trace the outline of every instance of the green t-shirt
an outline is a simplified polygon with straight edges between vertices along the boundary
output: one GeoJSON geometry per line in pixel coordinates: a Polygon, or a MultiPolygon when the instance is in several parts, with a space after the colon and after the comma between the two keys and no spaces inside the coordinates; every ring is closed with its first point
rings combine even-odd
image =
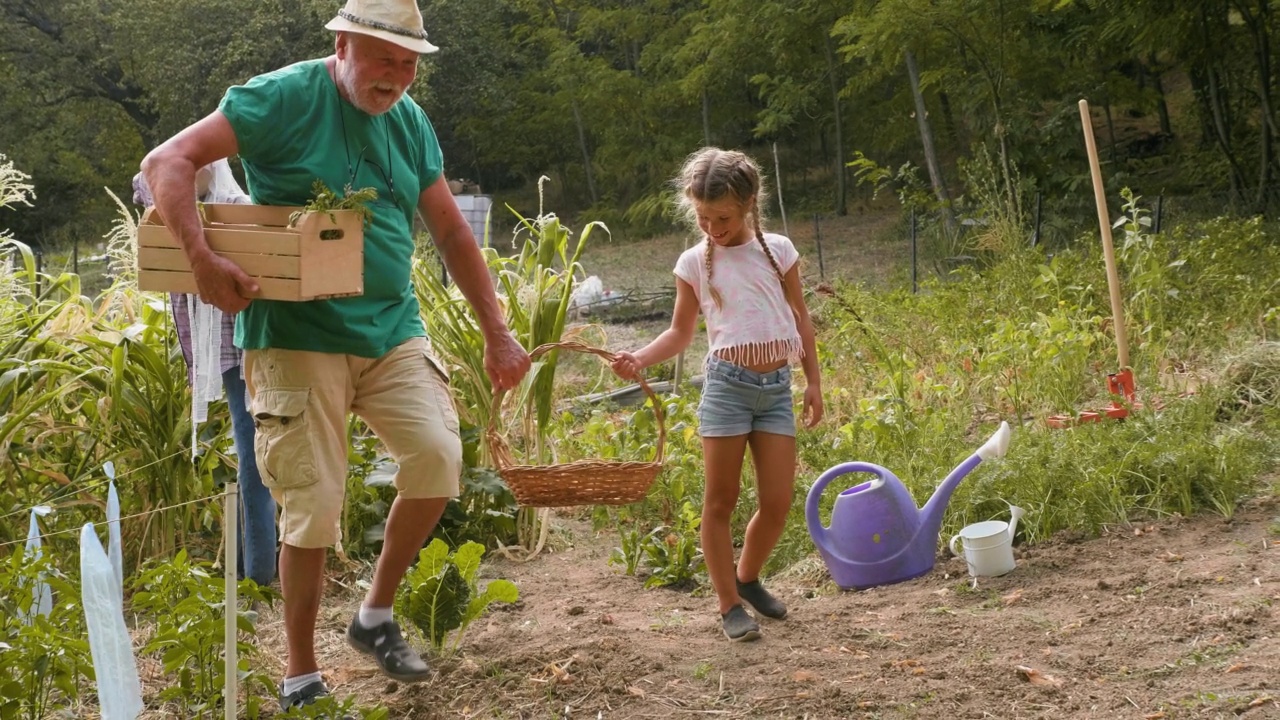
{"type": "Polygon", "coordinates": [[[442,152],[425,112],[406,94],[388,113],[372,117],[341,98],[323,60],[299,62],[229,89],[218,107],[234,129],[251,199],[257,205],[302,206],[311,199],[314,180],[321,179],[337,193],[349,184],[354,188],[374,187],[378,193],[371,222],[364,234],[364,292],[363,296],[300,302],[255,300],[237,316],[235,344],[244,349],[275,348],[338,353],[377,358],[411,337],[426,335],[411,282],[413,243],[412,227],[419,194],[442,175],[442,152]]]}

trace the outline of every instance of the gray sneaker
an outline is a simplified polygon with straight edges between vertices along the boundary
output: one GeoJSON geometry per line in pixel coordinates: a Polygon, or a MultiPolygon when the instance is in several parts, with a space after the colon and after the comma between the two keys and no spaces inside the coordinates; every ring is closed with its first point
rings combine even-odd
{"type": "Polygon", "coordinates": [[[751,641],[761,638],[760,630],[758,625],[741,604],[733,607],[729,612],[722,615],[722,630],[728,639],[734,641],[751,641]]]}
{"type": "Polygon", "coordinates": [[[737,582],[737,590],[740,598],[747,602],[757,613],[772,619],[781,620],[787,616],[787,608],[783,603],[765,589],[758,579],[749,583],[737,582]]]}
{"type": "Polygon", "coordinates": [[[372,628],[366,628],[360,625],[358,613],[348,627],[346,635],[349,645],[353,648],[374,658],[378,666],[386,676],[403,683],[412,683],[424,681],[432,675],[430,668],[417,652],[413,650],[403,638],[399,626],[393,619],[372,628]]]}
{"type": "MultiPolygon", "coordinates": [[[[280,701],[282,711],[288,711],[294,708],[300,708],[312,705],[321,699],[329,696],[329,690],[323,681],[316,680],[288,695],[281,694],[280,701]]],[[[341,720],[356,720],[353,716],[345,714],[341,716],[341,720]]]]}

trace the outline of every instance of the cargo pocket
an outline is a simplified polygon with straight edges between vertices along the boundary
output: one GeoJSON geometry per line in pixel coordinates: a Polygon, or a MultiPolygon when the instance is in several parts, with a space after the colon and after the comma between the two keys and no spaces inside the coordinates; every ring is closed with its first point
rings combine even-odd
{"type": "Polygon", "coordinates": [[[449,377],[441,362],[428,351],[424,351],[423,354],[429,367],[432,377],[430,382],[431,394],[429,401],[438,407],[443,421],[446,428],[455,434],[460,434],[459,421],[449,385],[449,377]]]}
{"type": "Polygon", "coordinates": [[[306,388],[278,388],[259,391],[252,402],[255,431],[255,452],[264,484],[270,488],[288,489],[308,486],[316,482],[317,478],[313,447],[307,413],[310,390],[306,388]]]}

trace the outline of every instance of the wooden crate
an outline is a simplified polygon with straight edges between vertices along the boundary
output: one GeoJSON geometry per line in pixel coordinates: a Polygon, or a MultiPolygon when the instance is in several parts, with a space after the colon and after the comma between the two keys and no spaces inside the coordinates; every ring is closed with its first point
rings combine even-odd
{"type": "MultiPolygon", "coordinates": [[[[302,208],[235,204],[203,204],[203,224],[206,241],[215,253],[234,262],[258,282],[261,291],[252,297],[272,300],[299,301],[361,295],[363,291],[363,224],[355,211],[313,212],[303,214],[294,227],[289,227],[289,216],[302,208]]],[[[196,285],[187,256],[153,206],[144,213],[138,229],[138,286],[140,290],[196,293],[196,285]]]]}

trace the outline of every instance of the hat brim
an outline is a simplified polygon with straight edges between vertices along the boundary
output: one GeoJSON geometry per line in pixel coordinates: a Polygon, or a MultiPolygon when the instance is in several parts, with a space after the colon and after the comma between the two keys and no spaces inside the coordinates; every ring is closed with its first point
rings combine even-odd
{"type": "Polygon", "coordinates": [[[438,51],[438,47],[424,40],[408,37],[391,32],[377,29],[355,23],[339,16],[334,18],[325,25],[325,29],[337,32],[351,32],[376,37],[420,54],[426,54],[438,51]]]}

